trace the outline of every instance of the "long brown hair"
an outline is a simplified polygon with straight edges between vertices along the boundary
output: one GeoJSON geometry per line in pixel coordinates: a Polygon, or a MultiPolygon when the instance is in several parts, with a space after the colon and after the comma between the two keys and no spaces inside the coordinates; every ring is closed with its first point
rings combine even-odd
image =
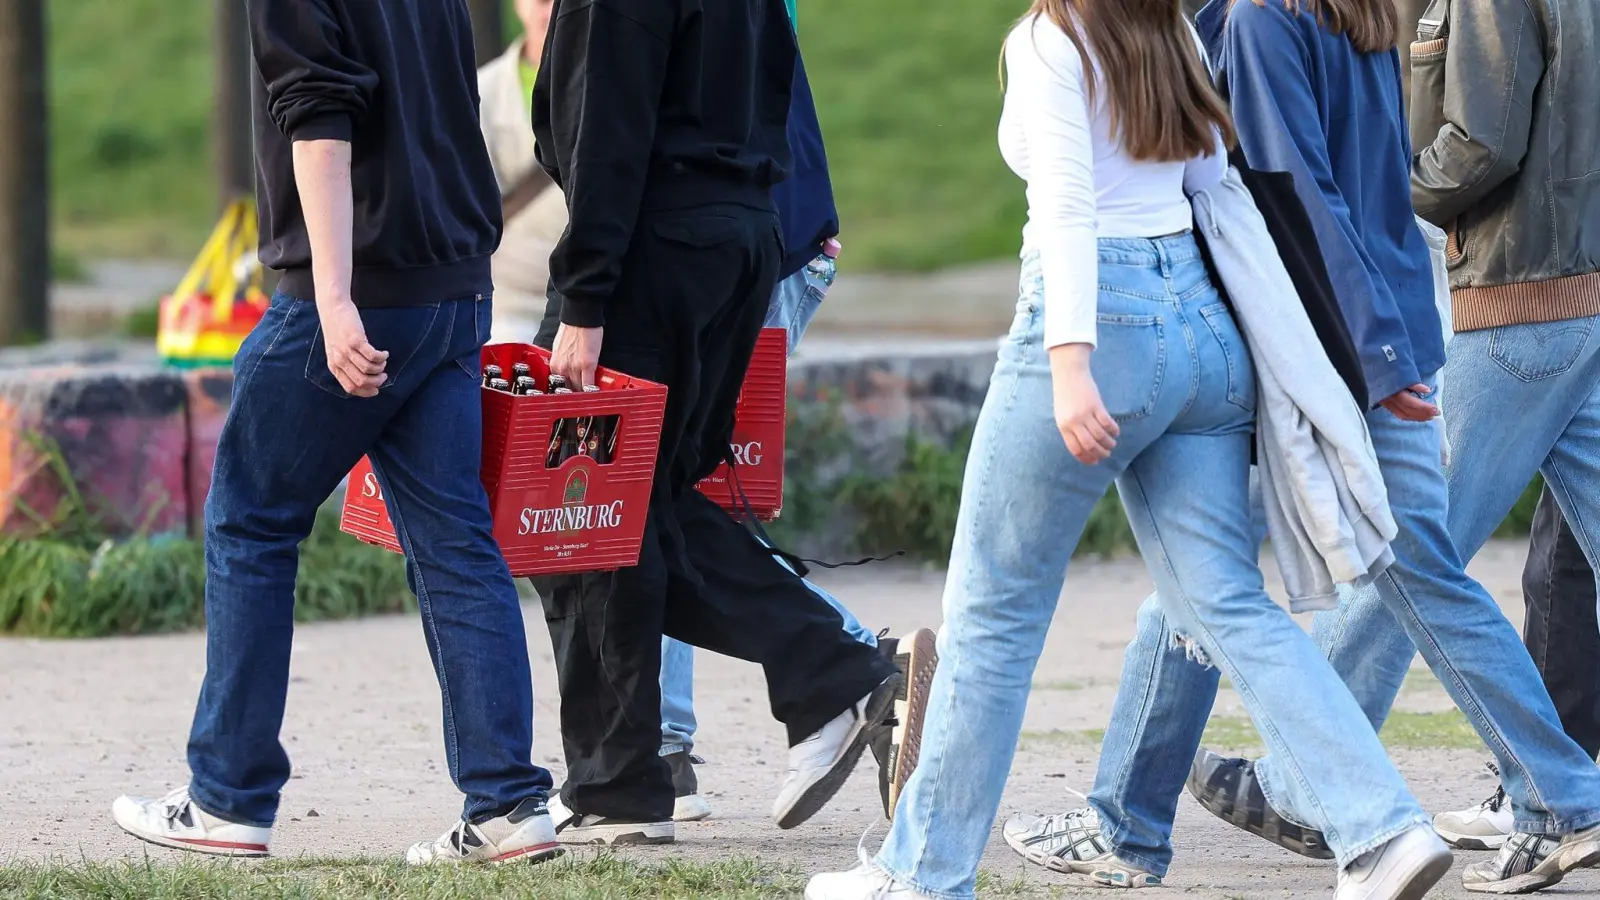
{"type": "MultiPolygon", "coordinates": [[[[1400,24],[1399,15],[1393,0],[1282,0],[1284,7],[1295,14],[1304,13],[1314,16],[1320,26],[1332,33],[1345,35],[1358,52],[1367,53],[1391,50],[1397,46],[1400,24]]],[[[1268,0],[1253,0],[1259,6],[1265,6],[1268,0]]]]}
{"type": "Polygon", "coordinates": [[[1214,128],[1220,130],[1228,147],[1236,138],[1229,113],[1213,86],[1181,7],[1181,0],[1034,0],[1024,19],[1046,17],[1068,36],[1082,57],[1086,87],[1091,104],[1101,88],[1107,90],[1111,129],[1132,159],[1174,163],[1215,152],[1214,128]],[[1088,51],[1091,46],[1098,61],[1098,74],[1088,51]]]}

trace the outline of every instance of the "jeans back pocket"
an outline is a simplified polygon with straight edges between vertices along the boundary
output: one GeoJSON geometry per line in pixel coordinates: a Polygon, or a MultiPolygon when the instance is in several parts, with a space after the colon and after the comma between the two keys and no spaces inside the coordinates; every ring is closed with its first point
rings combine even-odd
{"type": "Polygon", "coordinates": [[[1571,369],[1587,349],[1595,323],[1595,317],[1560,321],[1502,326],[1493,329],[1490,336],[1489,354],[1494,361],[1512,375],[1525,382],[1529,382],[1560,376],[1571,369]]]}
{"type": "Polygon", "coordinates": [[[1256,408],[1257,392],[1252,358],[1229,308],[1226,303],[1219,302],[1203,307],[1199,312],[1220,348],[1226,364],[1227,396],[1229,402],[1248,412],[1254,412],[1256,408]]]}
{"type": "MultiPolygon", "coordinates": [[[[439,316],[441,304],[361,309],[360,314],[368,342],[374,349],[389,353],[384,369],[387,378],[379,390],[388,391],[395,387],[405,372],[414,365],[428,372],[441,361],[440,357],[445,350],[443,337],[429,347],[439,316]],[[433,359],[422,358],[429,355],[425,350],[431,350],[433,359]]],[[[342,399],[351,397],[329,368],[323,329],[318,323],[310,346],[305,367],[305,378],[314,385],[342,399]]]]}
{"type": "Polygon", "coordinates": [[[1091,371],[1107,411],[1119,422],[1145,417],[1153,412],[1160,394],[1166,365],[1163,318],[1158,315],[1101,313],[1097,315],[1097,346],[1091,358],[1091,371]]]}

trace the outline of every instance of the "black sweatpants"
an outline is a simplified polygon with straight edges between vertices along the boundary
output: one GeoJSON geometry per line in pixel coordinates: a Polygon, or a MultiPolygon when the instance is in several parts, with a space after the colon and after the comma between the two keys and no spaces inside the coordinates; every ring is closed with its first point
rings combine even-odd
{"type": "Polygon", "coordinates": [[[1595,573],[1547,486],[1539,501],[1531,532],[1530,551],[1523,578],[1526,606],[1525,643],[1542,676],[1567,734],[1593,758],[1600,753],[1600,622],[1597,618],[1597,590],[1595,573]]]}
{"type": "MultiPolygon", "coordinates": [[[[790,744],[798,743],[872,691],[896,670],[880,653],[845,633],[841,616],[775,559],[748,530],[694,488],[723,459],[731,440],[736,400],[778,275],[783,243],[773,212],[729,205],[650,213],[641,216],[624,263],[620,286],[607,305],[600,365],[666,384],[669,392],[646,527],[638,565],[627,569],[536,579],[554,645],[561,693],[561,724],[568,769],[562,800],[575,812],[638,821],[670,820],[675,798],[667,765],[661,758],[660,675],[662,635],[763,666],[773,715],[787,727],[790,744]]],[[[549,315],[537,341],[548,346],[556,331],[549,315]]]]}

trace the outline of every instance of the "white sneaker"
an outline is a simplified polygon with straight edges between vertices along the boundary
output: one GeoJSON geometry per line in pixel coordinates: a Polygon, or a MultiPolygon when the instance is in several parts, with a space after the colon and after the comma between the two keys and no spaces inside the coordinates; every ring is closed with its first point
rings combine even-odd
{"type": "Polygon", "coordinates": [[[774,804],[773,816],[780,828],[789,829],[804,823],[825,805],[847,780],[875,729],[890,712],[901,677],[897,674],[888,678],[868,695],[826,724],[816,733],[790,748],[788,773],[774,804]]]}
{"type": "Polygon", "coordinates": [[[804,896],[805,900],[934,900],[897,881],[874,865],[862,844],[858,844],[859,867],[845,872],[817,874],[809,880],[804,896]]]}
{"type": "Polygon", "coordinates": [[[637,845],[642,844],[666,844],[675,842],[675,826],[673,821],[649,822],[632,822],[591,815],[583,815],[567,808],[558,793],[552,793],[547,801],[549,813],[559,840],[571,844],[637,845]]]}
{"type": "Polygon", "coordinates": [[[1094,884],[1105,887],[1130,888],[1159,887],[1162,883],[1161,878],[1115,856],[1103,836],[1097,813],[1088,807],[1046,817],[1014,817],[1007,821],[1002,830],[1003,837],[1011,848],[1031,862],[1059,873],[1089,875],[1094,884]]]}
{"type": "Polygon", "coordinates": [[[564,852],[557,842],[555,828],[542,799],[528,799],[509,814],[477,824],[461,821],[451,830],[436,840],[414,844],[406,853],[406,863],[413,866],[485,863],[495,865],[542,862],[559,856],[564,852]]]}
{"type": "Polygon", "coordinates": [[[1419,825],[1408,830],[1382,846],[1363,855],[1338,873],[1335,900],[1420,900],[1451,868],[1452,856],[1449,850],[1431,829],[1419,825]]]}
{"type": "Polygon", "coordinates": [[[271,829],[231,823],[210,815],[193,804],[185,786],[158,800],[127,796],[120,797],[113,803],[112,812],[115,823],[130,835],[155,845],[204,854],[234,857],[264,857],[269,855],[271,829]]]}
{"type": "Polygon", "coordinates": [[[704,760],[686,751],[681,750],[663,756],[671,770],[675,796],[673,822],[691,822],[704,820],[711,816],[712,810],[706,798],[699,793],[695,766],[703,764],[704,760]]]}
{"type": "MultiPolygon", "coordinates": [[[[1503,786],[1497,786],[1495,793],[1478,806],[1464,810],[1437,814],[1433,820],[1434,828],[1445,842],[1454,848],[1466,850],[1499,850],[1515,830],[1514,816],[1509,806],[1503,786]]],[[[1493,762],[1486,767],[1498,778],[1498,768],[1493,762]]]]}

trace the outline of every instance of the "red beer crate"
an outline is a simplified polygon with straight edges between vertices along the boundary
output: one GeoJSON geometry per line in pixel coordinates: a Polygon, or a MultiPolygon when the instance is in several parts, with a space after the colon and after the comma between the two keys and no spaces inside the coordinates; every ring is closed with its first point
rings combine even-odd
{"type": "MultiPolygon", "coordinates": [[[[751,511],[760,519],[769,521],[777,518],[781,512],[783,500],[787,358],[787,330],[783,328],[764,328],[758,339],[737,404],[732,452],[738,469],[738,486],[748,498],[751,511]]],[[[743,508],[738,489],[730,481],[728,464],[724,464],[698,485],[699,490],[736,516],[743,508]]]]}
{"type": "MultiPolygon", "coordinates": [[[[522,576],[612,569],[636,564],[645,523],[667,394],[665,386],[605,369],[598,370],[599,392],[518,395],[482,387],[483,429],[482,480],[488,495],[495,537],[513,575],[522,576]],[[580,438],[577,423],[584,423],[588,431],[580,438]]],[[[351,472],[340,528],[366,542],[400,553],[393,525],[369,460],[363,458],[351,472]]],[[[496,365],[509,375],[515,362],[526,363],[540,391],[548,391],[549,353],[526,344],[497,344],[484,347],[482,365],[496,365]]]]}

